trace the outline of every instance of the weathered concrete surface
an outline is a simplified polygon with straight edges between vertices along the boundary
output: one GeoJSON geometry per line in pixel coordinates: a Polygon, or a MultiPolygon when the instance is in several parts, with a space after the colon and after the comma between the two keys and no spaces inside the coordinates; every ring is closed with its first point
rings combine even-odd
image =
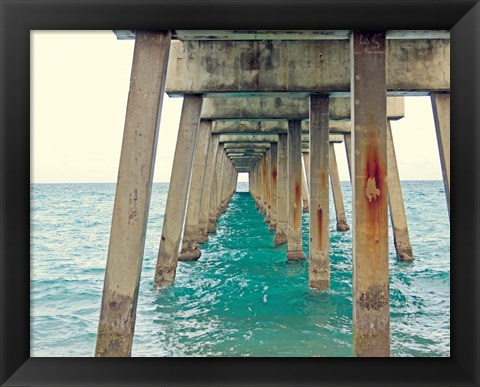
{"type": "Polygon", "coordinates": [[[259,143],[246,142],[242,143],[241,142],[238,142],[234,143],[224,143],[224,148],[227,149],[269,149],[270,147],[270,143],[265,142],[259,143]]]}
{"type": "Polygon", "coordinates": [[[271,200],[271,155],[269,149],[265,154],[264,160],[264,164],[265,170],[264,168],[265,198],[265,215],[264,223],[270,223],[271,200]]]}
{"type": "MultiPolygon", "coordinates": [[[[202,119],[213,120],[268,120],[299,119],[304,120],[309,118],[309,97],[298,98],[292,97],[251,97],[249,98],[206,98],[204,104],[202,112],[202,119]]],[[[329,111],[330,118],[334,120],[350,120],[351,114],[350,98],[346,97],[330,98],[329,111]]],[[[387,115],[392,119],[399,119],[404,117],[404,97],[389,97],[387,100],[387,115]]]]}
{"type": "Polygon", "coordinates": [[[196,143],[198,129],[203,99],[203,95],[187,95],[184,99],[180,121],[170,183],[168,192],[159,251],[155,273],[154,284],[154,288],[159,288],[173,285],[176,272],[180,243],[192,168],[194,151],[196,143]]]}
{"type": "Polygon", "coordinates": [[[272,143],[270,148],[271,156],[271,202],[270,225],[270,230],[276,230],[277,208],[277,168],[278,160],[277,156],[278,148],[278,143],[272,143]]]}
{"type": "MultiPolygon", "coordinates": [[[[245,120],[243,121],[215,121],[214,124],[212,133],[225,134],[278,134],[282,133],[286,135],[288,126],[286,121],[265,121],[245,120]]],[[[302,132],[308,133],[308,123],[304,121],[302,124],[302,132]]]]}
{"type": "MultiPolygon", "coordinates": [[[[172,30],[172,37],[181,40],[219,40],[223,41],[228,40],[336,40],[349,39],[351,30],[172,30]]],[[[387,30],[387,39],[449,39],[450,33],[448,30],[387,30]]],[[[118,40],[135,39],[135,30],[113,30],[118,40]]]]}
{"type": "Polygon", "coordinates": [[[259,199],[257,203],[258,209],[260,213],[265,213],[264,206],[264,175],[263,171],[264,167],[264,155],[261,160],[258,163],[258,199],[259,199]]]}
{"type": "Polygon", "coordinates": [[[404,204],[396,157],[391,129],[390,121],[387,121],[387,147],[388,181],[388,193],[390,213],[394,239],[394,243],[398,260],[403,261],[413,261],[413,254],[409,236],[407,221],[404,204]]]}
{"type": "Polygon", "coordinates": [[[304,151],[306,150],[302,149],[302,154],[304,162],[306,178],[307,180],[307,186],[310,193],[310,162],[309,151],[304,151]]]}
{"type": "Polygon", "coordinates": [[[279,137],[277,152],[277,215],[276,228],[274,240],[274,244],[277,245],[287,243],[288,239],[288,193],[288,171],[287,167],[288,155],[288,151],[287,134],[280,134],[279,137]]]}
{"type": "MultiPolygon", "coordinates": [[[[278,142],[278,135],[274,134],[273,135],[255,134],[220,134],[220,143],[227,143],[226,148],[229,148],[230,144],[235,143],[241,143],[246,146],[252,143],[269,143],[278,142]]],[[[340,134],[330,134],[329,141],[332,142],[343,142],[343,136],[340,134]]],[[[302,143],[308,144],[309,140],[309,134],[302,134],[301,139],[302,143]]]]}
{"type": "MultiPolygon", "coordinates": [[[[226,149],[225,152],[228,156],[233,155],[239,155],[252,157],[261,157],[265,153],[266,149],[262,148],[257,149],[245,148],[238,148],[236,149],[226,149]]],[[[236,156],[231,156],[234,157],[236,156]]]]}
{"type": "Polygon", "coordinates": [[[351,144],[351,134],[349,133],[345,133],[344,136],[344,141],[346,153],[348,167],[350,178],[350,182],[352,182],[352,157],[353,159],[351,144]]]}
{"type": "Polygon", "coordinates": [[[447,202],[448,212],[450,218],[450,93],[438,94],[440,93],[433,93],[431,97],[434,119],[441,164],[442,172],[447,202]]]}
{"type": "Polygon", "coordinates": [[[210,139],[211,126],[211,121],[201,121],[199,128],[197,141],[195,149],[193,166],[191,179],[185,223],[181,249],[178,258],[179,261],[188,261],[197,260],[201,257],[201,252],[197,245],[199,229],[200,213],[205,177],[207,157],[210,139]]]}
{"type": "Polygon", "coordinates": [[[302,202],[301,185],[302,181],[301,152],[301,130],[300,126],[301,122],[297,120],[289,120],[288,137],[288,236],[287,261],[302,261],[307,259],[302,249],[302,202]]]}
{"type": "Polygon", "coordinates": [[[329,100],[328,96],[312,95],[310,99],[311,122],[310,141],[310,202],[309,225],[310,242],[309,271],[309,286],[313,288],[322,289],[329,289],[330,285],[329,233],[329,200],[328,163],[329,156],[328,149],[329,144],[328,137],[328,110],[329,100]]]}
{"type": "Polygon", "coordinates": [[[302,179],[302,198],[303,212],[308,212],[309,210],[309,195],[306,178],[306,173],[304,165],[302,161],[302,175],[301,173],[302,179]]]}
{"type": "Polygon", "coordinates": [[[333,195],[336,214],[336,226],[337,230],[342,231],[348,231],[350,227],[347,222],[344,205],[339,176],[334,147],[333,143],[329,143],[329,164],[332,192],[333,195]]]}
{"type": "Polygon", "coordinates": [[[355,32],[352,36],[352,90],[354,111],[352,112],[353,126],[354,158],[353,199],[354,207],[353,230],[353,333],[354,355],[361,357],[377,357],[390,356],[389,284],[388,251],[388,199],[386,128],[386,81],[385,34],[381,32],[355,32]]]}
{"type": "Polygon", "coordinates": [[[202,197],[199,224],[199,229],[197,242],[204,243],[208,241],[208,225],[210,206],[210,202],[212,194],[212,189],[215,165],[216,161],[217,151],[219,144],[219,135],[211,135],[209,148],[206,168],[204,186],[202,197]]]}
{"type": "MultiPolygon", "coordinates": [[[[189,41],[172,43],[167,76],[167,94],[174,96],[192,93],[204,93],[208,95],[240,96],[251,93],[296,93],[303,95],[326,92],[346,95],[350,90],[350,53],[348,41],[325,41],[189,41]]],[[[387,62],[387,89],[393,93],[405,94],[421,92],[427,94],[432,91],[448,91],[450,87],[450,40],[393,40],[385,47],[387,62]]]]}
{"type": "Polygon", "coordinates": [[[170,42],[170,32],[138,32],[135,44],[127,108],[113,213],[109,246],[95,352],[96,357],[130,357],[136,317],[137,298],[144,251],[145,239],[157,143],[160,121],[160,115],[163,98],[170,42]]]}
{"type": "Polygon", "coordinates": [[[226,154],[222,151],[220,158],[219,168],[217,171],[217,195],[215,199],[215,202],[213,210],[215,221],[215,231],[216,229],[217,221],[220,215],[221,211],[221,207],[223,196],[225,182],[226,160],[226,154]]]}

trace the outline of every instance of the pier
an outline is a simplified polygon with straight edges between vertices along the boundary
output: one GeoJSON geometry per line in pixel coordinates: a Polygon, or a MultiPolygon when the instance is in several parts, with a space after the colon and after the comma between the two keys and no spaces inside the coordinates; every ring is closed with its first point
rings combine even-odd
{"type": "Polygon", "coordinates": [[[248,173],[250,193],[273,236],[272,246],[287,244],[286,262],[308,261],[309,277],[307,286],[321,291],[330,289],[329,193],[333,195],[337,231],[353,233],[353,355],[360,357],[386,357],[390,355],[389,272],[388,261],[388,217],[390,213],[397,259],[409,262],[414,261],[390,122],[404,118],[404,95],[430,95],[448,208],[450,201],[450,44],[448,31],[288,31],[174,31],[114,31],[118,39],[136,39],[105,278],[95,356],[131,356],[140,275],[142,265],[157,141],[161,141],[159,130],[163,95],[183,97],[183,105],[154,279],[154,288],[174,286],[178,262],[201,259],[201,244],[207,241],[235,191],[239,173],[248,173]],[[348,162],[352,189],[352,218],[347,220],[336,160],[334,143],[344,143],[348,162]],[[309,257],[304,254],[302,243],[302,214],[306,210],[309,218],[309,257]]]}

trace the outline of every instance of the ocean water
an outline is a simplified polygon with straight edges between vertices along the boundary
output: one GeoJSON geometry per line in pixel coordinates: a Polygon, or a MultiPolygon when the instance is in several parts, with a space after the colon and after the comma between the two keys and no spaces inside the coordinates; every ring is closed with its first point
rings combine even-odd
{"type": "MultiPolygon", "coordinates": [[[[308,288],[308,263],[287,264],[285,260],[286,246],[273,247],[273,232],[269,231],[247,190],[247,183],[239,183],[237,193],[233,196],[226,212],[219,218],[217,230],[202,247],[202,257],[198,262],[179,263],[174,287],[157,291],[152,289],[154,273],[168,188],[167,183],[155,183],[153,189],[140,288],[132,356],[352,356],[352,272],[351,251],[352,233],[336,231],[332,197],[330,220],[331,290],[323,292],[308,288]]],[[[101,299],[115,189],[115,184],[33,184],[31,188],[31,356],[93,356],[101,299]]],[[[443,184],[439,181],[403,181],[402,186],[415,261],[410,263],[396,261],[392,233],[390,228],[390,269],[391,355],[399,357],[445,357],[450,355],[450,228],[443,184]]],[[[347,218],[351,224],[351,192],[349,183],[342,182],[347,218]]],[[[308,213],[303,215],[303,247],[308,257],[308,213]]]]}

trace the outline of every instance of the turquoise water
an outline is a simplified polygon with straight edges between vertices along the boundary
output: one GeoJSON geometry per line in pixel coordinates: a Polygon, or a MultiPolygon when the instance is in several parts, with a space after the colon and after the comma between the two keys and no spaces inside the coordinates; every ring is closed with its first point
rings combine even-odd
{"type": "MultiPolygon", "coordinates": [[[[331,252],[331,291],[322,292],[308,288],[308,263],[289,264],[285,262],[286,246],[273,247],[273,232],[269,231],[249,194],[239,191],[233,196],[226,213],[221,216],[216,233],[210,235],[210,241],[202,246],[202,257],[198,262],[179,263],[175,287],[158,291],[152,289],[154,271],[160,238],[168,184],[156,183],[153,189],[140,289],[132,356],[352,356],[352,339],[351,232],[336,232],[334,212],[330,214],[331,252]]],[[[92,356],[94,352],[115,188],[115,184],[34,184],[31,193],[31,356],[92,356]]],[[[390,229],[391,356],[450,356],[450,231],[443,184],[438,181],[406,181],[402,184],[415,262],[401,263],[395,260],[392,234],[390,229]]],[[[342,181],[347,217],[351,223],[351,192],[349,183],[342,181]]],[[[308,257],[308,214],[303,214],[304,250],[308,257]]],[[[238,190],[247,191],[247,183],[239,183],[238,190]]]]}

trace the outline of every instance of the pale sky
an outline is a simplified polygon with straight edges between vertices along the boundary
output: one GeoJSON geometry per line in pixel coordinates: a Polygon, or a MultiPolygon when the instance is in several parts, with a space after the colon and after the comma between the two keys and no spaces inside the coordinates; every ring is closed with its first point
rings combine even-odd
{"type": "MultiPolygon", "coordinates": [[[[134,40],[118,41],[112,31],[31,31],[31,183],[63,183],[116,182],[124,124],[133,52],[134,40]]],[[[431,105],[430,97],[408,97],[405,101],[405,118],[391,123],[401,180],[441,180],[442,178],[431,105]]],[[[182,102],[181,98],[169,98],[164,96],[154,178],[154,182],[168,182],[170,178],[182,102]]],[[[349,180],[344,144],[336,144],[335,148],[341,180],[349,180]]],[[[242,180],[246,181],[246,175],[242,174],[242,180]]]]}

